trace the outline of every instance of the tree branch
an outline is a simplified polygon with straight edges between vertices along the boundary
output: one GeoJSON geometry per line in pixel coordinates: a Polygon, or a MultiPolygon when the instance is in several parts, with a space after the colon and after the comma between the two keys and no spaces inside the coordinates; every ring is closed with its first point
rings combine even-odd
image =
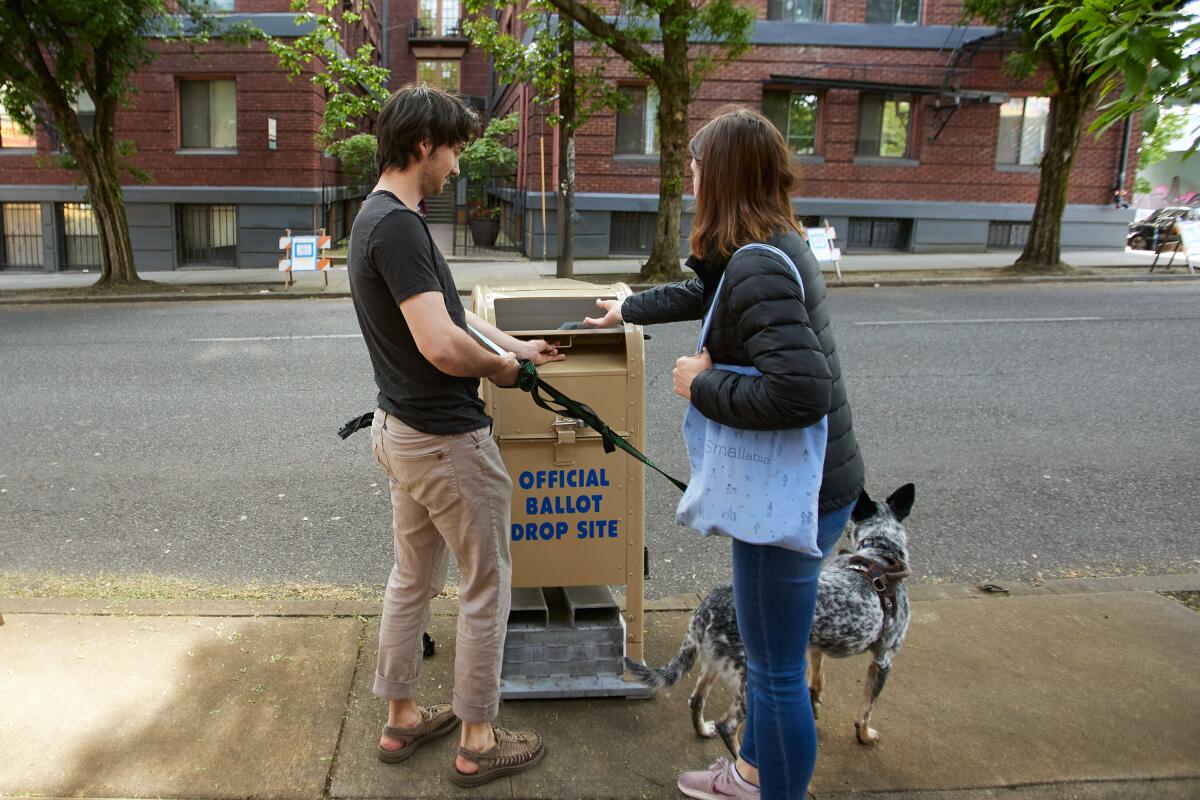
{"type": "Polygon", "coordinates": [[[546,0],[563,14],[573,19],[594,35],[603,41],[613,50],[651,78],[657,84],[662,78],[661,60],[633,38],[612,23],[606,20],[590,8],[577,0],[546,0]]]}

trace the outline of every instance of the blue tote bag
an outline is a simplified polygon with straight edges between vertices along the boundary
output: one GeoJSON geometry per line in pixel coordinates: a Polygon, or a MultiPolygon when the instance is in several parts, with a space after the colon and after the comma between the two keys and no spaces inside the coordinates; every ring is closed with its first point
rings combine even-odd
{"type": "MultiPolygon", "coordinates": [[[[705,535],[725,535],[751,544],[776,546],[822,558],[817,543],[818,502],[827,440],[827,417],[806,428],[761,431],[733,428],[707,418],[690,403],[682,427],[691,465],[691,481],[677,509],[676,521],[705,535]]],[[[725,276],[721,276],[712,305],[705,319],[696,350],[700,354],[711,327],[725,276]]],[[[764,249],[778,256],[790,267],[800,284],[803,299],[803,283],[793,262],[781,249],[755,242],[738,250],[764,249]]],[[[762,375],[757,368],[714,363],[714,368],[754,376],[762,375]]]]}

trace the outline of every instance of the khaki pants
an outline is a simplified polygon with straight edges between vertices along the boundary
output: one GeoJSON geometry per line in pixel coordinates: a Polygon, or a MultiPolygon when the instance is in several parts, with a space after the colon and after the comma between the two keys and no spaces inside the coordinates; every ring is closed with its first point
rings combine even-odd
{"type": "Polygon", "coordinates": [[[378,409],[371,429],[374,455],[389,477],[393,516],[395,562],[387,585],[381,622],[378,663],[373,692],[380,697],[397,700],[415,697],[422,659],[421,637],[429,622],[430,600],[442,590],[446,575],[447,552],[453,552],[461,575],[452,706],[456,715],[467,722],[480,723],[494,719],[498,713],[500,674],[511,595],[511,564],[508,533],[513,486],[488,428],[457,435],[441,436],[422,433],[378,409]]]}

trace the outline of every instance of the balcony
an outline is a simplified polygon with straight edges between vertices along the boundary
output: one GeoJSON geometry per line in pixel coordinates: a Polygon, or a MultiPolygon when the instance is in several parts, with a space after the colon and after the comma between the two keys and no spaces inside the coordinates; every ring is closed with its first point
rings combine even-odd
{"type": "Polygon", "coordinates": [[[427,18],[415,17],[410,20],[408,38],[410,45],[460,45],[464,46],[470,41],[462,29],[462,21],[457,17],[427,18]]]}

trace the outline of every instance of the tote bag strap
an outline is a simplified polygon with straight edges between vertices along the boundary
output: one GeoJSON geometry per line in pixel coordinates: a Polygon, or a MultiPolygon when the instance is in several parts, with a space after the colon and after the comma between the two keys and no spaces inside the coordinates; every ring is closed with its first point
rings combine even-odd
{"type": "MultiPolygon", "coordinates": [[[[777,255],[792,271],[800,287],[802,303],[805,299],[805,295],[803,283],[797,268],[788,255],[780,249],[764,243],[750,243],[740,248],[731,256],[730,261],[739,253],[751,249],[761,249],[777,255]]],[[[714,294],[713,301],[703,323],[702,329],[696,347],[696,354],[701,353],[712,324],[720,295],[725,279],[725,273],[723,271],[714,294]]]]}

